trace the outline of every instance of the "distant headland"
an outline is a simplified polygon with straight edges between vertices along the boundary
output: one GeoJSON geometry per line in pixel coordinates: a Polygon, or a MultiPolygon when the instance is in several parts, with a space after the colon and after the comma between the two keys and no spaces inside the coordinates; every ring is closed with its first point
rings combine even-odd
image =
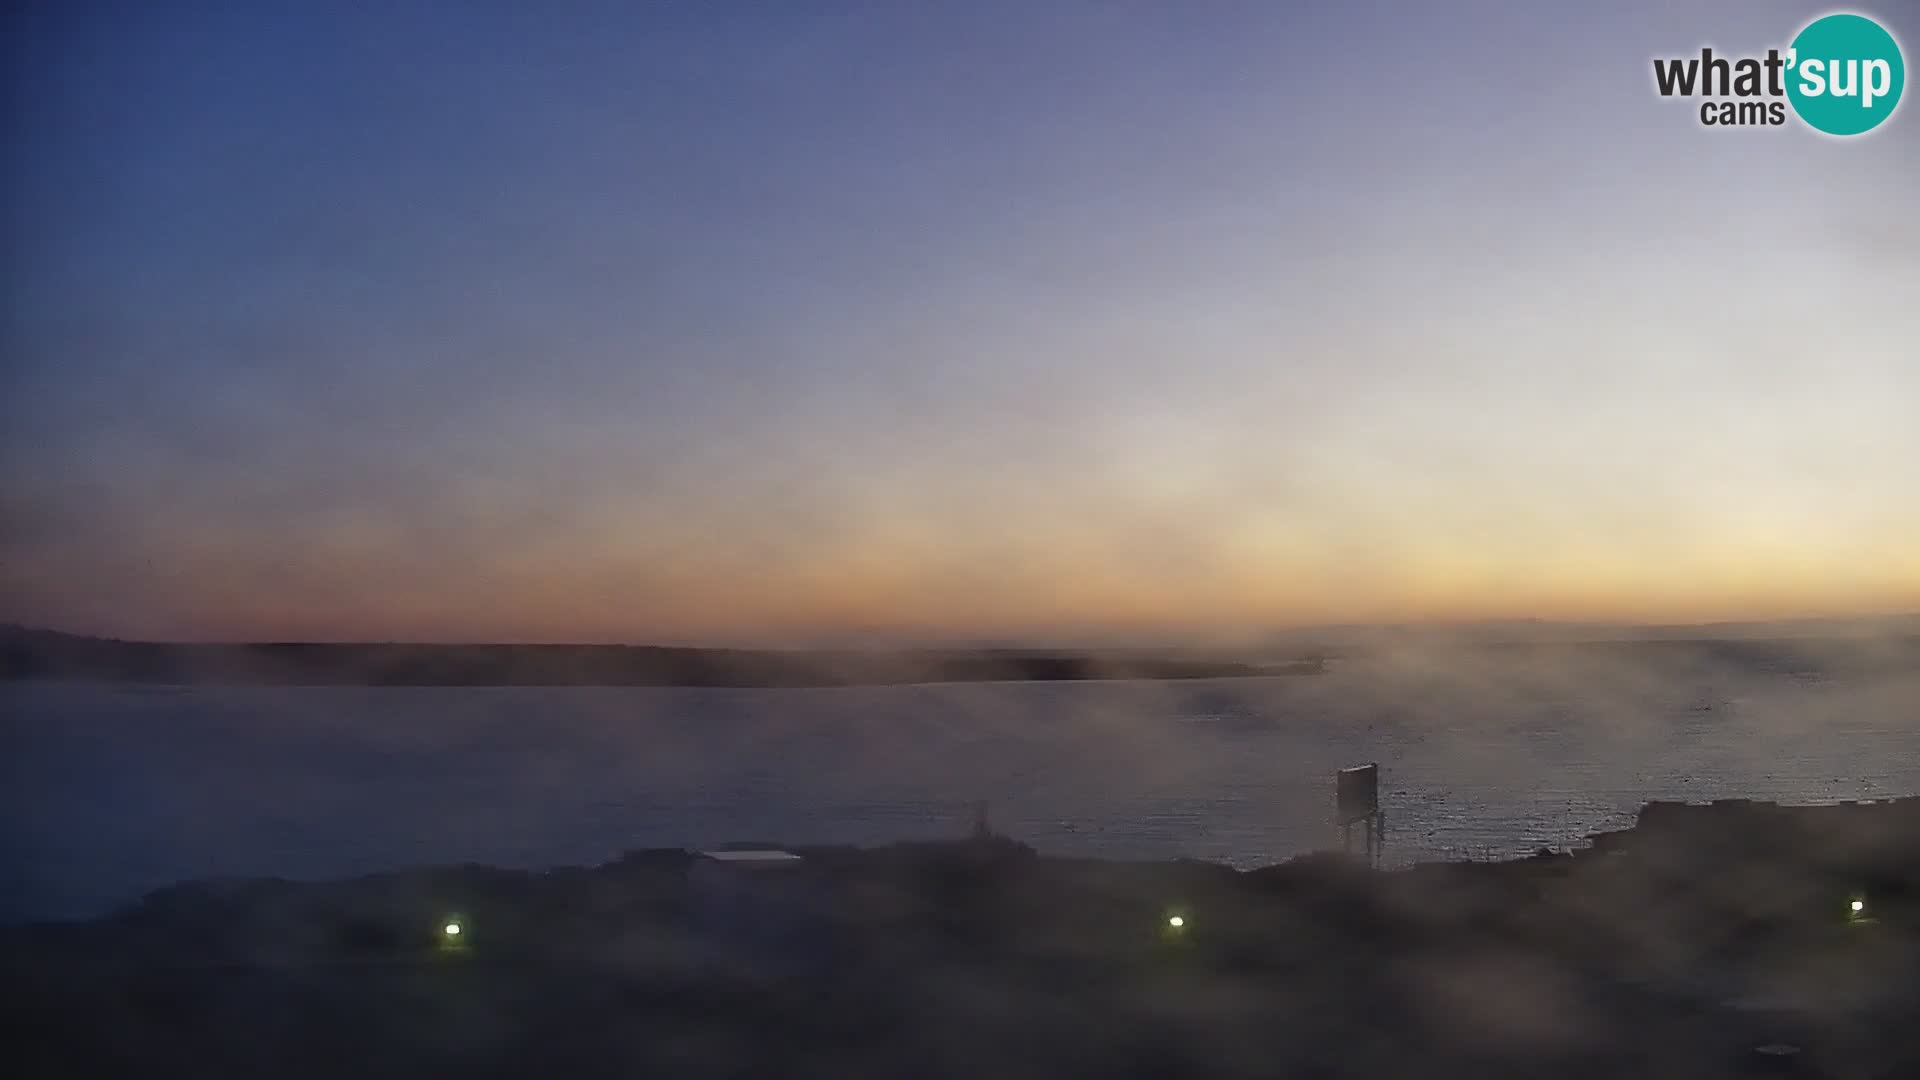
{"type": "Polygon", "coordinates": [[[1264,662],[1220,657],[1158,655],[1138,650],[1053,651],[1012,649],[776,650],[621,645],[338,643],[172,643],[126,641],[23,628],[0,628],[0,681],[50,680],[169,684],[443,686],[602,686],[791,688],[956,682],[1202,679],[1315,674],[1324,664],[1317,656],[1264,662]]]}
{"type": "Polygon", "coordinates": [[[0,624],[0,683],[35,680],[174,684],[312,686],[583,686],[789,688],[979,682],[1214,679],[1318,675],[1335,663],[1396,654],[1528,656],[1551,660],[1575,653],[1635,660],[1691,658],[1760,669],[1909,668],[1920,663],[1920,615],[1895,617],[1672,626],[1497,622],[1431,626],[1336,627],[1278,633],[1236,647],[1124,646],[1075,648],[943,647],[746,648],[611,644],[454,644],[399,642],[179,642],[133,641],[0,624]]]}

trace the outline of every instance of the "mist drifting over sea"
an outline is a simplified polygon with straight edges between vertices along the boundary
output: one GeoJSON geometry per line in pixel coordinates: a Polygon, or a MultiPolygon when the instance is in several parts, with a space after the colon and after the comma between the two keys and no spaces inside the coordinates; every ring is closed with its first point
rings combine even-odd
{"type": "Polygon", "coordinates": [[[8,919],[91,916],[175,880],[226,875],[314,878],[462,861],[529,867],[599,862],[629,848],[765,840],[792,844],[869,843],[961,834],[976,800],[988,800],[994,827],[1049,853],[1131,859],[1187,856],[1249,868],[1338,843],[1328,819],[1333,769],[1368,759],[1383,764],[1389,862],[1516,855],[1624,824],[1645,800],[1744,797],[1813,801],[1910,795],[1920,787],[1920,671],[1895,652],[1861,642],[1836,655],[1756,661],[1692,646],[1407,652],[1337,663],[1324,676],[1167,682],[1015,683],[761,690],[609,688],[256,688],[17,683],[0,689],[10,728],[5,804],[8,919]]]}

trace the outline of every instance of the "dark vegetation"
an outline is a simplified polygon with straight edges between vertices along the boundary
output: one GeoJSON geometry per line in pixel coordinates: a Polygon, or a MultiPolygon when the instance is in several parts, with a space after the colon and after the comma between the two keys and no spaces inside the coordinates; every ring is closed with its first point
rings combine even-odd
{"type": "Polygon", "coordinates": [[[182,684],[456,686],[565,686],[806,687],[943,682],[1116,679],[1189,679],[1313,673],[1321,667],[1316,660],[1264,663],[1208,657],[1170,658],[1125,651],[1058,654],[1025,650],[789,651],[606,645],[459,645],[293,643],[207,644],[130,642],[23,629],[0,629],[0,679],[94,681],[182,684]]]}
{"type": "Polygon", "coordinates": [[[1002,837],[868,849],[799,849],[805,860],[777,873],[733,872],[683,851],[638,852],[601,867],[525,874],[468,866],[308,884],[266,880],[194,883],[160,891],[110,919],[6,930],[4,996],[18,1076],[370,1076],[1269,1077],[1633,1077],[1644,1080],[1756,1075],[1885,1078],[1920,1076],[1920,800],[1798,810],[1753,804],[1648,807],[1634,831],[1601,837],[1593,848],[1505,863],[1437,864],[1384,873],[1326,854],[1244,873],[1202,863],[1135,864],[1049,859],[1002,837]],[[441,928],[452,918],[465,930],[455,945],[441,928]]]}

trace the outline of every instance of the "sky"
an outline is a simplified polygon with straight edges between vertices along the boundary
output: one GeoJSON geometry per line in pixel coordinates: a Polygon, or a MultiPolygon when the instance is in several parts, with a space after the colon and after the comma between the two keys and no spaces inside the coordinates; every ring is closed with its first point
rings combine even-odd
{"type": "MultiPolygon", "coordinates": [[[[1704,129],[1692,104],[1655,95],[1651,58],[1779,47],[1825,6],[1785,3],[885,3],[429,4],[17,4],[6,13],[5,300],[0,353],[0,620],[133,638],[682,642],[1171,640],[1317,624],[1526,618],[1678,622],[1920,610],[1920,104],[1851,141],[1786,128],[1704,129]]],[[[1920,5],[1888,2],[1866,11],[1916,49],[1920,5]]]]}

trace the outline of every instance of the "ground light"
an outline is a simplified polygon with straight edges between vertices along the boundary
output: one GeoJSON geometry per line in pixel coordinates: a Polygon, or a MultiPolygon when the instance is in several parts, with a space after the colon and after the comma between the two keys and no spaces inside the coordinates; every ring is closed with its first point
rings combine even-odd
{"type": "Polygon", "coordinates": [[[1851,925],[1862,926],[1874,924],[1878,922],[1868,905],[1867,899],[1862,895],[1856,894],[1847,901],[1845,921],[1851,925]]]}
{"type": "Polygon", "coordinates": [[[1184,908],[1165,909],[1160,925],[1160,936],[1163,942],[1171,945],[1176,944],[1184,945],[1188,942],[1193,932],[1192,914],[1184,908]]]}

